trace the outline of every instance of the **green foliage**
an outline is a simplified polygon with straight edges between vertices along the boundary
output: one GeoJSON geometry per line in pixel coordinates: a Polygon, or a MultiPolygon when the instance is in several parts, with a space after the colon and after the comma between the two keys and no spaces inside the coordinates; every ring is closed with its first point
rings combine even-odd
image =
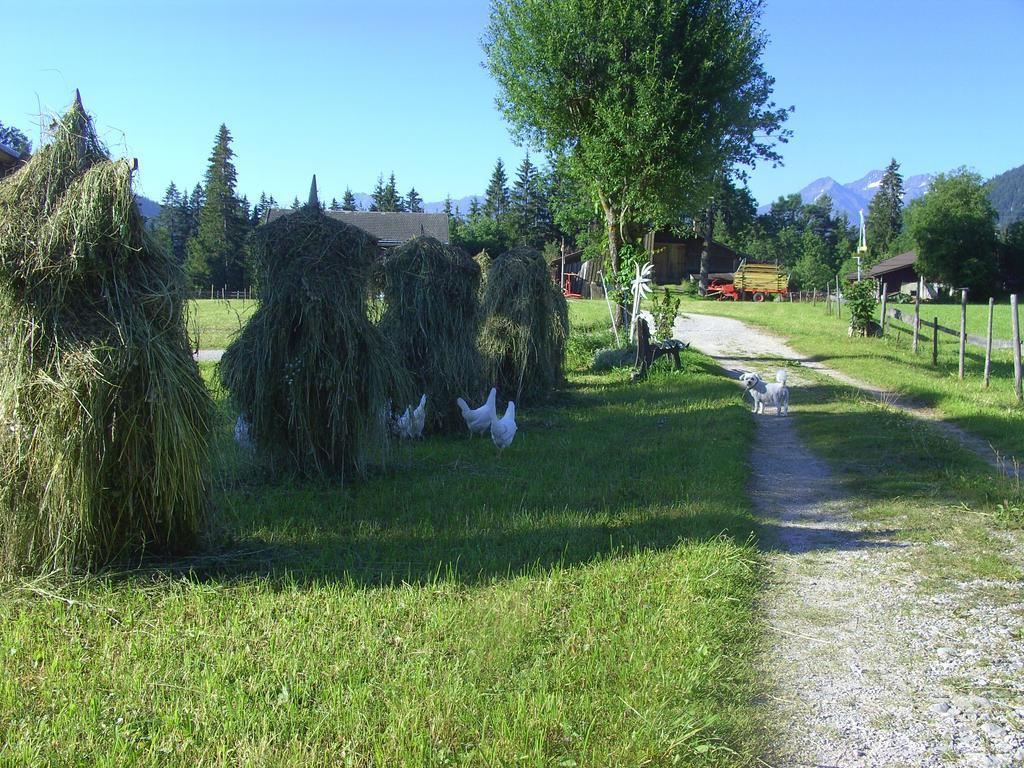
{"type": "Polygon", "coordinates": [[[465,424],[455,401],[459,396],[476,403],[485,396],[482,359],[476,346],[479,323],[480,266],[460,248],[444,245],[431,237],[421,236],[406,243],[387,256],[379,269],[379,278],[386,306],[379,328],[398,351],[399,358],[413,378],[414,395],[427,394],[427,427],[429,432],[464,433],[465,424]]]}
{"type": "Polygon", "coordinates": [[[874,319],[877,302],[876,298],[877,286],[874,280],[863,279],[849,284],[845,287],[843,295],[844,303],[849,307],[851,321],[850,325],[854,333],[866,334],[874,319]]]}
{"type": "Polygon", "coordinates": [[[408,193],[405,198],[404,204],[405,210],[415,213],[423,213],[423,201],[421,197],[413,186],[408,193]]]}
{"type": "Polygon", "coordinates": [[[924,277],[956,288],[967,287],[975,297],[986,295],[995,289],[997,282],[997,238],[995,226],[997,215],[988,198],[979,175],[965,170],[938,175],[911,221],[912,235],[919,248],[917,268],[924,277]]]}
{"type": "Polygon", "coordinates": [[[798,290],[824,289],[834,280],[836,272],[836,266],[833,261],[833,256],[829,251],[827,243],[821,236],[808,228],[803,234],[800,241],[800,257],[793,267],[791,288],[798,290]]]}
{"type": "Polygon", "coordinates": [[[138,212],[128,163],[110,161],[79,101],[54,126],[54,137],[23,168],[0,182],[0,425],[0,572],[93,569],[120,558],[152,553],[181,553],[195,546],[205,526],[208,507],[208,441],[212,406],[191,354],[184,324],[185,280],[179,264],[150,237],[138,212]]]}
{"type": "Polygon", "coordinates": [[[0,121],[0,142],[10,148],[20,153],[24,156],[30,154],[32,149],[32,143],[23,132],[14,126],[6,126],[0,121]]]}
{"type": "Polygon", "coordinates": [[[566,340],[569,330],[567,305],[562,292],[551,279],[546,262],[539,251],[520,246],[493,260],[487,272],[482,307],[485,318],[480,337],[480,346],[489,369],[489,378],[503,395],[519,403],[534,403],[547,399],[562,382],[566,340]]]}
{"type": "Polygon", "coordinates": [[[666,286],[662,294],[654,303],[653,308],[654,330],[655,337],[661,342],[673,339],[673,329],[681,301],[680,297],[671,292],[666,286]]]}
{"type": "Polygon", "coordinates": [[[753,164],[757,158],[778,158],[772,143],[787,113],[769,102],[773,83],[759,61],[765,42],[758,25],[760,4],[751,0],[658,0],[654,2],[610,0],[599,11],[581,12],[578,0],[494,0],[484,43],[489,70],[498,84],[500,105],[518,137],[564,160],[564,171],[576,179],[589,199],[601,202],[614,270],[618,270],[618,243],[631,240],[639,223],[672,221],[682,212],[705,206],[715,178],[726,168],[753,164]]]}
{"type": "Polygon", "coordinates": [[[346,188],[342,203],[341,210],[348,211],[355,211],[359,209],[354,195],[350,188],[346,187],[346,188]]]}
{"type": "Polygon", "coordinates": [[[502,220],[508,211],[510,201],[507,183],[507,177],[502,159],[498,157],[485,194],[483,214],[488,217],[495,220],[502,220]]]}
{"type": "Polygon", "coordinates": [[[903,179],[899,171],[899,164],[892,158],[881,180],[879,189],[871,200],[865,222],[866,239],[872,256],[871,262],[875,263],[895,253],[891,250],[891,245],[903,228],[903,179]]]}
{"type": "Polygon", "coordinates": [[[253,234],[254,270],[261,288],[257,310],[226,351],[220,365],[220,377],[251,426],[251,433],[269,469],[307,476],[363,477],[370,463],[387,445],[386,413],[390,402],[408,402],[411,392],[408,376],[393,347],[367,316],[368,270],[377,250],[376,241],[365,232],[325,215],[318,206],[307,205],[262,227],[253,234]]]}
{"type": "Polygon", "coordinates": [[[230,147],[231,137],[226,125],[221,124],[211,156],[205,178],[203,205],[196,209],[197,220],[195,233],[188,241],[186,248],[186,269],[194,287],[204,287],[211,284],[238,291],[246,286],[246,257],[245,242],[248,232],[248,218],[235,192],[236,172],[232,160],[234,154],[230,147]]]}
{"type": "Polygon", "coordinates": [[[373,201],[370,206],[370,211],[391,212],[401,212],[406,210],[405,203],[397,188],[395,174],[392,172],[387,183],[384,183],[382,174],[378,178],[377,184],[372,195],[373,201]]]}
{"type": "Polygon", "coordinates": [[[986,185],[986,191],[991,202],[998,215],[1000,227],[1005,227],[1019,220],[1024,219],[1024,164],[992,178],[986,185]]]}

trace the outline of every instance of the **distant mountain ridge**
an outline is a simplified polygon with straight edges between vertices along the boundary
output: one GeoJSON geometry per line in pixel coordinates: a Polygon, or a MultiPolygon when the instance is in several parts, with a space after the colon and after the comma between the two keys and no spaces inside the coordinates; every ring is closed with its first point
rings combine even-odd
{"type": "MultiPolygon", "coordinates": [[[[803,204],[812,203],[824,194],[828,194],[833,202],[833,211],[845,211],[852,223],[858,221],[860,209],[866,214],[871,200],[877,192],[884,174],[884,170],[872,170],[858,180],[843,184],[828,176],[813,181],[799,191],[803,204]]],[[[920,174],[904,178],[904,205],[926,194],[936,174],[920,174]]],[[[765,213],[770,209],[771,203],[758,207],[758,213],[765,213]]]]}

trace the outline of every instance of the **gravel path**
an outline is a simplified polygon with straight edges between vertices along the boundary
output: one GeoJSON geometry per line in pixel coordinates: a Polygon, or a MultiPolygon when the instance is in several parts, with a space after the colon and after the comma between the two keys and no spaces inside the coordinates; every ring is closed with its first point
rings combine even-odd
{"type": "MultiPolygon", "coordinates": [[[[752,494],[763,525],[763,543],[770,551],[771,582],[764,608],[773,644],[765,660],[765,672],[773,682],[771,719],[779,740],[777,766],[1024,766],[1024,605],[1019,584],[971,581],[944,594],[922,589],[913,559],[917,545],[892,541],[854,520],[840,484],[826,465],[801,445],[792,418],[779,418],[772,413],[755,417],[758,427],[752,454],[752,494]]],[[[861,384],[818,364],[802,359],[778,339],[726,318],[688,315],[676,323],[676,335],[712,357],[734,378],[751,369],[772,376],[775,366],[758,358],[790,358],[854,386],[861,384]]],[[[791,369],[793,417],[799,418],[799,375],[791,369]]]]}

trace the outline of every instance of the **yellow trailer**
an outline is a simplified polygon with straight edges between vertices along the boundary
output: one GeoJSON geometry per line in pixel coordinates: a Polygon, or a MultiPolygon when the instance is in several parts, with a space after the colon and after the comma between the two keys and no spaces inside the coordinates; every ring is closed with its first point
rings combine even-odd
{"type": "Polygon", "coordinates": [[[788,275],[782,273],[777,264],[767,263],[749,263],[743,259],[735,272],[733,284],[734,290],[741,296],[748,295],[755,301],[763,301],[769,294],[788,295],[788,275]]]}

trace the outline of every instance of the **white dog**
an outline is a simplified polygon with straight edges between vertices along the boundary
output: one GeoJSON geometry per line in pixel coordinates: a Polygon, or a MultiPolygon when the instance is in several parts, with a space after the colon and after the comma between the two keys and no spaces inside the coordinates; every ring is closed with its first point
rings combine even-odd
{"type": "Polygon", "coordinates": [[[789,390],[786,384],[787,374],[786,370],[779,370],[776,375],[776,383],[766,383],[755,373],[745,373],[740,378],[753,400],[753,413],[763,413],[766,405],[774,405],[776,409],[776,415],[788,415],[789,390]]]}

